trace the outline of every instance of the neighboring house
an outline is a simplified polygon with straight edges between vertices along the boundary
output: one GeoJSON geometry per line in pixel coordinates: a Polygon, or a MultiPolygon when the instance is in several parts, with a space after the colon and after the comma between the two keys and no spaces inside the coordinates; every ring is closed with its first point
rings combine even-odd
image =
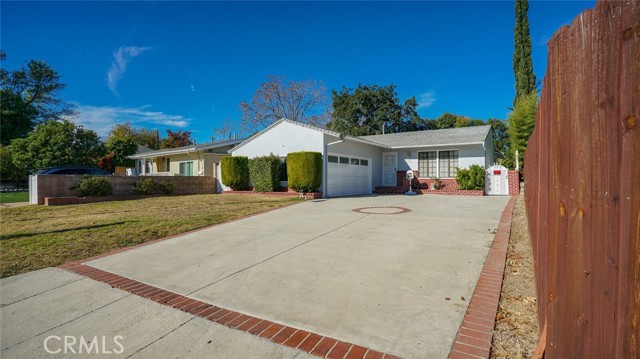
{"type": "MultiPolygon", "coordinates": [[[[453,179],[458,168],[467,168],[474,163],[487,168],[493,164],[495,157],[490,126],[482,126],[410,132],[358,137],[348,136],[329,130],[285,119],[281,119],[229,151],[234,156],[246,156],[250,158],[272,154],[284,159],[288,153],[302,151],[315,151],[323,154],[323,179],[321,189],[325,196],[330,197],[351,195],[370,194],[377,188],[399,186],[406,172],[411,169],[421,182],[428,182],[431,178],[453,179]]],[[[456,186],[455,181],[448,181],[449,185],[456,186]]],[[[286,187],[286,181],[280,184],[286,187]]]]}
{"type": "MultiPolygon", "coordinates": [[[[242,143],[246,139],[235,139],[225,141],[206,143],[202,144],[156,150],[143,150],[129,157],[135,160],[136,164],[135,169],[137,175],[166,176],[211,176],[219,178],[219,166],[221,158],[229,155],[228,151],[238,144],[242,143]]],[[[219,182],[217,190],[221,191],[222,187],[219,182]]]]}

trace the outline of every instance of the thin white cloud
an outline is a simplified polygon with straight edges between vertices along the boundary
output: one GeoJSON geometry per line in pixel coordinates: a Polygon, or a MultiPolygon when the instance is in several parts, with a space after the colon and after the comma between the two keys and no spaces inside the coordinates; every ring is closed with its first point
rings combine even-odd
{"type": "Polygon", "coordinates": [[[417,100],[418,104],[417,109],[425,109],[430,107],[435,103],[436,99],[435,94],[433,91],[428,91],[430,92],[423,93],[418,96],[417,100]]]}
{"type": "Polygon", "coordinates": [[[192,120],[179,115],[168,114],[158,111],[152,111],[148,110],[150,105],[132,108],[122,107],[101,106],[77,105],[78,116],[75,120],[76,123],[82,125],[86,128],[96,131],[100,137],[106,137],[113,126],[117,123],[123,123],[129,121],[132,125],[145,127],[152,126],[162,126],[176,128],[186,128],[192,120]]]}
{"type": "Polygon", "coordinates": [[[115,50],[113,53],[114,60],[111,66],[107,72],[107,84],[110,90],[117,96],[119,96],[117,88],[117,83],[122,77],[126,71],[127,64],[133,59],[150,48],[146,47],[128,46],[122,46],[115,50]]]}

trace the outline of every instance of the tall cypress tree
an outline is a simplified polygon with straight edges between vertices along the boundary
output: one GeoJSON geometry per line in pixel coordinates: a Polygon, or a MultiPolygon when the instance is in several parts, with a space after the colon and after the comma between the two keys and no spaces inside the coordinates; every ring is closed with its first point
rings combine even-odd
{"type": "Polygon", "coordinates": [[[515,45],[513,61],[513,66],[515,78],[516,95],[514,99],[514,105],[519,97],[526,95],[535,90],[536,80],[533,70],[531,53],[532,51],[532,45],[529,28],[528,15],[528,0],[515,0],[515,22],[514,35],[515,45]]]}

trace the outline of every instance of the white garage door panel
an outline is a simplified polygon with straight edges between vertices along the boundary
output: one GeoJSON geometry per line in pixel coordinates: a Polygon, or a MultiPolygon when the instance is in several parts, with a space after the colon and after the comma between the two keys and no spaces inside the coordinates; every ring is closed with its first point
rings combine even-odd
{"type": "MultiPolygon", "coordinates": [[[[327,191],[329,197],[366,194],[371,194],[371,161],[369,158],[367,166],[350,164],[328,162],[328,170],[327,191]]],[[[330,154],[333,156],[353,158],[360,160],[360,158],[341,154],[330,154]]]]}

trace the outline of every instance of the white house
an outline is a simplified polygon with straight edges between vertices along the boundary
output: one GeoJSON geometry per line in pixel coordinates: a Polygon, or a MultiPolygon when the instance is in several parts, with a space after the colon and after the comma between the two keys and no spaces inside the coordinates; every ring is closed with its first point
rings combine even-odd
{"type": "Polygon", "coordinates": [[[325,129],[285,119],[281,119],[240,144],[230,149],[229,153],[235,156],[246,156],[250,158],[272,154],[284,159],[288,153],[302,151],[315,151],[323,154],[323,179],[321,189],[324,195],[330,197],[351,195],[370,194],[378,187],[394,187],[399,185],[398,180],[407,170],[413,170],[421,182],[437,177],[444,180],[454,178],[458,168],[467,168],[471,165],[477,164],[487,168],[494,163],[494,150],[490,126],[483,126],[410,132],[358,137],[349,136],[325,129]]]}

